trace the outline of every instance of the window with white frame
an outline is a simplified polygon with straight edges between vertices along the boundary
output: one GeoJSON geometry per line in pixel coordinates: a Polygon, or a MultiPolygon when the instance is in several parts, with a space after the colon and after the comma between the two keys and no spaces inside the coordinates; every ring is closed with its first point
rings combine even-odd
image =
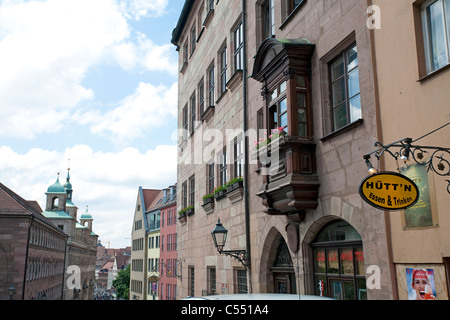
{"type": "Polygon", "coordinates": [[[207,106],[214,106],[215,102],[215,97],[214,93],[215,87],[215,75],[214,64],[212,64],[210,68],[208,70],[208,101],[209,105],[207,106]]]}
{"type": "Polygon", "coordinates": [[[244,43],[243,26],[241,21],[236,28],[234,30],[234,71],[241,70],[243,69],[244,61],[243,48],[244,50],[244,43]]]}
{"type": "Polygon", "coordinates": [[[341,54],[333,61],[330,64],[331,93],[331,97],[333,124],[334,131],[338,130],[343,127],[362,118],[361,107],[360,87],[359,82],[359,68],[357,46],[353,45],[341,54]]]}
{"type": "Polygon", "coordinates": [[[428,0],[422,6],[422,20],[425,52],[427,69],[427,73],[430,73],[450,64],[450,0],[428,0]]]}
{"type": "Polygon", "coordinates": [[[227,73],[227,47],[225,46],[221,49],[220,54],[220,94],[222,94],[226,91],[227,73]]]}

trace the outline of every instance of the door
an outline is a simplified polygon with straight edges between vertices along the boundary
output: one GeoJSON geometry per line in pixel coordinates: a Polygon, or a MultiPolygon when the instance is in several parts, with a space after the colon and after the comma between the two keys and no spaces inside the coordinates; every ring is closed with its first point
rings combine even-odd
{"type": "Polygon", "coordinates": [[[294,273],[274,273],[274,285],[275,293],[284,294],[297,294],[296,290],[295,275],[294,273]]]}

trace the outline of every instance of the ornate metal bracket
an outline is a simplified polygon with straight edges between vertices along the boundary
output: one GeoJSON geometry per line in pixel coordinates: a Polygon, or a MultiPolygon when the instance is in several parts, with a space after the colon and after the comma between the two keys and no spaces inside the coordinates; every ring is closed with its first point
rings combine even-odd
{"type": "Polygon", "coordinates": [[[236,259],[246,268],[248,264],[247,261],[247,251],[245,250],[219,250],[219,253],[228,256],[232,257],[236,259]]]}
{"type": "MultiPolygon", "coordinates": [[[[385,153],[389,153],[397,162],[398,159],[407,161],[412,158],[417,164],[427,167],[427,171],[432,171],[442,177],[450,177],[450,160],[446,160],[450,158],[450,148],[439,147],[435,146],[429,146],[413,145],[413,141],[411,138],[407,138],[385,145],[377,141],[374,146],[379,148],[362,157],[370,164],[369,159],[373,153],[378,160],[385,153]],[[425,153],[430,158],[426,159],[425,153]],[[391,150],[391,148],[395,148],[395,150],[391,150]],[[447,159],[443,158],[447,155],[447,159]]],[[[447,189],[448,193],[450,193],[450,180],[449,178],[447,189]]]]}

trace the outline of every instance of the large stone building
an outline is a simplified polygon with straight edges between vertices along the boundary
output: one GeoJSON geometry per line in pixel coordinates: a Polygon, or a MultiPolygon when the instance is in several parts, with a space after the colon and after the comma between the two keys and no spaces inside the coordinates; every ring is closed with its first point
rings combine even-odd
{"type": "Polygon", "coordinates": [[[93,219],[87,208],[85,212],[78,219],[78,208],[72,201],[73,190],[68,170],[66,182],[63,186],[59,181],[59,174],[55,183],[48,187],[46,194],[46,207],[43,215],[67,235],[64,281],[63,300],[93,300],[94,296],[96,257],[98,236],[92,230],[93,219]]]}
{"type": "Polygon", "coordinates": [[[36,201],[27,201],[1,183],[0,186],[0,300],[61,300],[63,296],[66,245],[67,235],[42,215],[42,210],[36,201]]]}
{"type": "MultiPolygon", "coordinates": [[[[178,167],[178,210],[190,213],[178,223],[178,259],[184,262],[178,286],[178,298],[214,293],[263,292],[280,292],[325,295],[341,299],[390,299],[405,298],[406,274],[404,269],[417,266],[435,270],[435,276],[440,282],[438,296],[445,298],[447,289],[444,269],[448,268],[447,219],[439,214],[448,203],[445,185],[440,184],[431,191],[432,223],[424,229],[407,230],[404,215],[380,210],[363,201],[358,191],[360,183],[368,174],[364,156],[372,152],[376,141],[387,143],[409,136],[418,137],[448,122],[448,96],[442,93],[444,83],[448,83],[449,45],[448,1],[384,1],[357,0],[317,1],[260,0],[256,1],[216,1],[186,0],[171,39],[179,53],[178,125],[180,129],[178,167]],[[247,265],[219,253],[212,242],[211,233],[219,219],[229,232],[224,250],[246,250],[247,265]],[[222,195],[226,181],[244,175],[242,187],[222,195]],[[378,29],[380,14],[374,4],[381,6],[382,28],[378,29]],[[438,23],[425,20],[439,18],[438,23]],[[415,243],[406,251],[407,243],[415,243]],[[208,195],[215,193],[214,202],[208,195]],[[420,234],[427,242],[415,237],[420,234]]],[[[443,129],[422,142],[440,145],[448,141],[448,132],[443,129]]],[[[397,164],[383,155],[380,168],[394,170],[397,164]]]]}

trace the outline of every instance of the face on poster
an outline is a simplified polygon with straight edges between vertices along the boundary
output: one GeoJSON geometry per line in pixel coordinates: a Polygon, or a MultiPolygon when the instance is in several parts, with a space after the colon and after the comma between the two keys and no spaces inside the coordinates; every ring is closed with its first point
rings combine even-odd
{"type": "Polygon", "coordinates": [[[408,300],[436,300],[436,293],[434,277],[434,269],[429,269],[406,268],[406,278],[408,290],[408,300]]]}

